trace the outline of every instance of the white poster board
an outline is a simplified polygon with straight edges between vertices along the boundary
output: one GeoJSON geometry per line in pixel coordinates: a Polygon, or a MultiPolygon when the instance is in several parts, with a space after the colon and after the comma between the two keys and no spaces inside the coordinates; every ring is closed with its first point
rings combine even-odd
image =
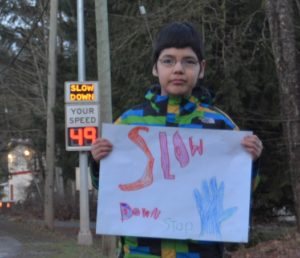
{"type": "Polygon", "coordinates": [[[251,191],[251,157],[241,145],[242,138],[253,133],[242,131],[216,130],[204,129],[189,129],[168,127],[117,125],[103,124],[102,137],[108,139],[113,145],[113,150],[110,155],[101,161],[101,167],[96,230],[97,234],[121,235],[177,239],[187,239],[211,241],[248,242],[249,215],[251,191]]]}

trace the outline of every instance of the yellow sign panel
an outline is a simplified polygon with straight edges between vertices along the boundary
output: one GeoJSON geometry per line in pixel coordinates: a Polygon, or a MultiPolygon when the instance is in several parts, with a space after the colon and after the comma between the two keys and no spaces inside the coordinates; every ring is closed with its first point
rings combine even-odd
{"type": "Polygon", "coordinates": [[[94,101],[96,97],[95,96],[95,85],[93,84],[71,84],[70,87],[69,101],[94,101]]]}

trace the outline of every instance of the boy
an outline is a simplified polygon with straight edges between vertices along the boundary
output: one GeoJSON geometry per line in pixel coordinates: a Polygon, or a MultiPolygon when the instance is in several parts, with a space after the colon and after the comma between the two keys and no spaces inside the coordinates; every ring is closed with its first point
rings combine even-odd
{"type": "MultiPolygon", "coordinates": [[[[195,96],[197,88],[199,90],[198,81],[204,77],[205,65],[203,54],[201,38],[192,24],[187,22],[175,22],[164,27],[158,35],[154,48],[153,57],[153,75],[157,77],[160,85],[153,88],[145,95],[146,102],[127,111],[116,120],[115,124],[129,124],[183,127],[193,128],[230,129],[234,130],[238,129],[228,116],[215,107],[202,102],[195,96]]],[[[166,258],[186,257],[197,258],[221,258],[223,255],[223,243],[218,243],[184,240],[175,240],[148,238],[123,237],[121,239],[122,248],[120,257],[153,258],[159,257],[166,258]]],[[[99,138],[93,143],[91,152],[94,160],[93,174],[95,186],[97,186],[98,166],[99,161],[107,156],[113,149],[112,145],[107,139],[99,138]]],[[[254,161],[261,155],[262,149],[262,144],[256,135],[245,137],[241,143],[251,155],[254,161]]]]}

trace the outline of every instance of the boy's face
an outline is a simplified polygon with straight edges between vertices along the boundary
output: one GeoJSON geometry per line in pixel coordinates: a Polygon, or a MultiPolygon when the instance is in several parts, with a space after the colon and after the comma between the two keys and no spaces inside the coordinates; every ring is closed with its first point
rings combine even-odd
{"type": "Polygon", "coordinates": [[[190,95],[198,80],[199,79],[203,78],[204,74],[205,65],[205,61],[201,61],[200,63],[194,51],[189,47],[185,48],[167,48],[163,50],[160,54],[157,62],[153,68],[153,75],[158,77],[161,87],[161,95],[176,96],[188,96],[190,95]]]}

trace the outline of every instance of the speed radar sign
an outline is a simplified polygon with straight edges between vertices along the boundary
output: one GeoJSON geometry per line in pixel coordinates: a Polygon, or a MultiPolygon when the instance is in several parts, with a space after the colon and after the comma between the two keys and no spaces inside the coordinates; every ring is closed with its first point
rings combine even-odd
{"type": "Polygon", "coordinates": [[[65,109],[66,131],[66,150],[71,151],[85,151],[91,149],[91,145],[97,138],[99,134],[99,107],[98,84],[97,82],[65,82],[65,109]]]}

